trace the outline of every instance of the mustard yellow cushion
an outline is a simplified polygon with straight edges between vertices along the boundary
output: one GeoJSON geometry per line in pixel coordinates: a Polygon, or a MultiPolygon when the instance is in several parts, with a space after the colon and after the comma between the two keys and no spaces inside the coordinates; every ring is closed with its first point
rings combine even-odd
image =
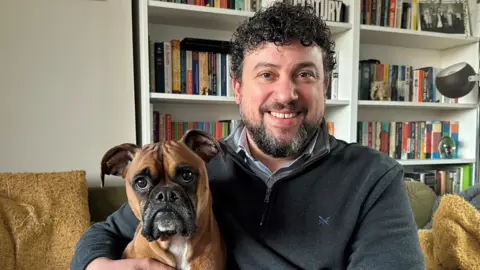
{"type": "Polygon", "coordinates": [[[76,243],[81,235],[87,228],[89,224],[88,193],[88,187],[84,171],[70,171],[68,172],[29,173],[0,173],[0,256],[2,264],[0,268],[4,270],[19,270],[68,269],[70,260],[76,243]]]}
{"type": "Polygon", "coordinates": [[[409,199],[417,226],[418,228],[422,228],[430,221],[432,214],[434,204],[437,197],[435,193],[431,188],[424,184],[420,182],[414,181],[405,181],[409,199]]]}

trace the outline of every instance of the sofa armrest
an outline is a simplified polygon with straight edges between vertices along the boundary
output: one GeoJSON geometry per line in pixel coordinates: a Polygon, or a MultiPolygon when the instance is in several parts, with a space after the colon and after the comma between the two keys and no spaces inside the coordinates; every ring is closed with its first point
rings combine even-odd
{"type": "Polygon", "coordinates": [[[91,218],[91,223],[95,222],[104,221],[110,214],[119,209],[121,205],[127,202],[126,190],[124,186],[114,186],[112,187],[90,187],[88,200],[91,218]]]}

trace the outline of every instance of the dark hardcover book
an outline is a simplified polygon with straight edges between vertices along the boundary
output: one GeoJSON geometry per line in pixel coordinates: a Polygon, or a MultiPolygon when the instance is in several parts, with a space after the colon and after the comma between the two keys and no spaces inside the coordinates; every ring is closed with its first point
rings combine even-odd
{"type": "Polygon", "coordinates": [[[372,74],[373,68],[372,70],[372,65],[379,64],[380,64],[380,61],[375,59],[369,59],[367,60],[361,60],[359,64],[359,88],[358,99],[361,100],[370,100],[370,95],[371,81],[372,83],[374,77],[372,74]]]}
{"type": "Polygon", "coordinates": [[[377,23],[377,0],[371,0],[371,24],[373,25],[377,25],[378,21],[377,23]]]}
{"type": "Polygon", "coordinates": [[[403,122],[396,122],[395,125],[396,125],[395,144],[395,159],[401,159],[402,144],[403,128],[403,122]]]}
{"type": "Polygon", "coordinates": [[[193,51],[192,54],[192,91],[194,95],[198,95],[199,93],[199,54],[197,51],[193,51]]]}
{"type": "Polygon", "coordinates": [[[155,42],[154,47],[155,53],[154,57],[155,57],[155,76],[156,87],[155,92],[161,93],[165,93],[165,76],[164,71],[165,73],[164,58],[164,43],[162,42],[155,42]]]}
{"type": "Polygon", "coordinates": [[[391,77],[391,100],[393,101],[397,101],[399,100],[398,95],[397,83],[398,77],[398,65],[391,65],[392,76],[391,77]]]}
{"type": "Polygon", "coordinates": [[[388,26],[388,19],[389,7],[390,1],[388,0],[383,0],[382,5],[383,9],[382,18],[382,22],[381,26],[388,26]]]}
{"type": "Polygon", "coordinates": [[[231,42],[227,41],[215,40],[206,39],[190,38],[184,38],[180,43],[180,48],[185,50],[210,52],[230,54],[231,46],[231,42]]]}
{"type": "Polygon", "coordinates": [[[185,94],[187,93],[186,88],[186,52],[185,50],[181,50],[180,53],[180,73],[181,91],[179,91],[183,94],[185,94]]]}
{"type": "Polygon", "coordinates": [[[403,29],[407,29],[408,23],[408,9],[410,8],[411,4],[412,3],[402,3],[402,9],[401,24],[401,28],[403,29]]]}
{"type": "Polygon", "coordinates": [[[158,111],[153,111],[152,128],[152,135],[153,139],[152,142],[155,143],[159,141],[159,121],[160,115],[158,111]]]}
{"type": "Polygon", "coordinates": [[[221,54],[221,94],[223,96],[227,96],[227,79],[228,73],[227,75],[228,68],[226,65],[226,61],[227,55],[225,54],[221,54]]]}

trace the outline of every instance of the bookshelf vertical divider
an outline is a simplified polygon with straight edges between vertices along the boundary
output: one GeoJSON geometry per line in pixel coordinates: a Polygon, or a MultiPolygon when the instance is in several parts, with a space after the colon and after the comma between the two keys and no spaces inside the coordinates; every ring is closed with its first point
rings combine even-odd
{"type": "MultiPolygon", "coordinates": [[[[472,65],[475,70],[479,70],[479,38],[473,35],[467,36],[452,35],[439,33],[362,24],[361,19],[361,0],[343,0],[348,9],[346,22],[327,22],[336,42],[335,48],[339,55],[336,97],[326,101],[325,120],[334,122],[334,134],[336,138],[349,142],[359,142],[359,122],[380,121],[398,122],[432,120],[459,121],[459,157],[454,159],[396,159],[408,169],[429,166],[462,166],[466,164],[472,165],[472,183],[478,182],[478,154],[479,150],[478,93],[476,89],[466,97],[460,99],[455,103],[444,103],[405,101],[384,101],[361,99],[359,94],[361,83],[360,60],[377,59],[386,64],[411,66],[415,68],[434,66],[432,67],[443,68],[454,63],[464,61],[472,65]]],[[[157,110],[171,114],[171,121],[218,121],[223,119],[239,120],[238,107],[231,96],[217,96],[164,93],[152,92],[150,85],[150,41],[181,40],[186,37],[224,40],[228,40],[238,23],[252,16],[253,12],[223,8],[201,6],[191,4],[153,0],[133,0],[133,17],[135,73],[135,94],[138,144],[152,143],[153,137],[152,113],[157,110]]],[[[476,0],[468,0],[470,5],[470,21],[473,29],[476,21],[476,0]]],[[[262,7],[268,6],[272,0],[263,0],[262,7]]]]}
{"type": "Polygon", "coordinates": [[[141,134],[137,134],[137,144],[142,145],[151,142],[152,138],[152,106],[150,99],[149,56],[149,19],[148,14],[149,4],[149,0],[133,0],[132,3],[133,32],[135,59],[134,63],[135,67],[135,87],[136,107],[137,133],[139,130],[141,134]]]}

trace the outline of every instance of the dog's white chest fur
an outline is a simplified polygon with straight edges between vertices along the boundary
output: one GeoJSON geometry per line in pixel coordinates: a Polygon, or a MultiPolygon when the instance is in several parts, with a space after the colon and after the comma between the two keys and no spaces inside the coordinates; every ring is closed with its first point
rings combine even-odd
{"type": "Polygon", "coordinates": [[[177,236],[173,236],[170,243],[169,250],[172,254],[174,254],[177,260],[176,261],[177,265],[176,269],[179,270],[187,270],[191,269],[187,261],[187,243],[185,238],[183,237],[177,236]]]}

